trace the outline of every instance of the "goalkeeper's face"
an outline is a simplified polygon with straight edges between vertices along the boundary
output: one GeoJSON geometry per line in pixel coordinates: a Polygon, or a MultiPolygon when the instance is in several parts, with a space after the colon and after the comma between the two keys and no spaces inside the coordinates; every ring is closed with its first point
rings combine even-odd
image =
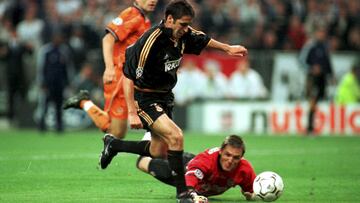
{"type": "Polygon", "coordinates": [[[227,146],[223,148],[220,152],[220,164],[223,170],[226,171],[231,171],[235,169],[238,165],[242,157],[243,153],[243,152],[242,148],[238,148],[228,145],[227,146]]]}

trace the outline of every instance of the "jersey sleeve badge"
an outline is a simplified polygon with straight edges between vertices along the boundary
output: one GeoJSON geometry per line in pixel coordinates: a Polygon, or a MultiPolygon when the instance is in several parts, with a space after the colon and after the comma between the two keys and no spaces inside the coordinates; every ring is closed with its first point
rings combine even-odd
{"type": "Polygon", "coordinates": [[[202,180],[204,178],[204,174],[203,173],[200,169],[196,169],[194,172],[194,174],[198,179],[202,180]]]}
{"type": "Polygon", "coordinates": [[[143,74],[143,67],[137,67],[136,72],[136,79],[139,79],[143,74]]]}
{"type": "Polygon", "coordinates": [[[112,20],[113,25],[114,24],[117,25],[121,25],[123,23],[123,19],[119,17],[118,17],[112,20]]]}

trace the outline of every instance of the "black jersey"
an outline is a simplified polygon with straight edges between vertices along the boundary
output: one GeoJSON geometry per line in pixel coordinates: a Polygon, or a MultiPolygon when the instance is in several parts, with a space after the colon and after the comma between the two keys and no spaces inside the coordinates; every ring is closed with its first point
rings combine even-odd
{"type": "Polygon", "coordinates": [[[163,22],[158,25],[151,28],[141,36],[135,44],[127,48],[125,57],[126,59],[125,65],[123,70],[126,77],[134,81],[134,85],[138,88],[144,89],[148,89],[165,92],[170,92],[177,82],[177,77],[176,73],[180,65],[180,63],[184,53],[191,54],[195,54],[199,55],[201,51],[205,48],[210,40],[210,38],[202,32],[197,31],[192,28],[176,42],[171,40],[172,34],[172,30],[165,27],[163,22]]]}

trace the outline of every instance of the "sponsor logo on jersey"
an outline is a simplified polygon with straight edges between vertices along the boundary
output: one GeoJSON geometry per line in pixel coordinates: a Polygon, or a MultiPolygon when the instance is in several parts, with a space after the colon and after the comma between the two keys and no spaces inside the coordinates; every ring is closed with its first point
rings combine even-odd
{"type": "Polygon", "coordinates": [[[155,107],[156,111],[161,112],[164,110],[158,105],[155,105],[155,107]]]}
{"type": "Polygon", "coordinates": [[[117,25],[121,25],[123,23],[123,19],[119,17],[118,17],[112,20],[113,25],[114,24],[117,25]]]}
{"type": "Polygon", "coordinates": [[[154,104],[149,105],[155,107],[155,110],[159,112],[162,112],[163,110],[161,106],[156,103],[152,103],[154,104]]]}
{"type": "Polygon", "coordinates": [[[177,68],[179,66],[182,59],[183,58],[179,58],[179,59],[171,61],[169,61],[165,62],[165,67],[164,71],[167,72],[177,68]]]}

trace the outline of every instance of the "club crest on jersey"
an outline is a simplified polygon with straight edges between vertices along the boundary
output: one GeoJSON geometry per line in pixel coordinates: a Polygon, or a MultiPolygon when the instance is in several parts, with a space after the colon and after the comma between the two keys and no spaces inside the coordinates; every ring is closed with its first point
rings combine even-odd
{"type": "Polygon", "coordinates": [[[167,72],[172,70],[178,67],[179,66],[182,59],[183,58],[179,58],[179,59],[171,61],[169,61],[165,62],[165,67],[164,71],[167,72]]]}
{"type": "Polygon", "coordinates": [[[136,79],[140,78],[143,74],[143,67],[137,67],[136,72],[136,79]]]}
{"type": "Polygon", "coordinates": [[[158,105],[155,105],[155,107],[156,111],[161,112],[164,110],[158,105]]]}
{"type": "Polygon", "coordinates": [[[116,109],[116,113],[121,114],[125,111],[124,110],[122,107],[120,107],[116,109]]]}
{"type": "Polygon", "coordinates": [[[119,17],[118,17],[112,20],[113,25],[114,24],[117,25],[121,25],[123,23],[123,19],[119,17]]]}

